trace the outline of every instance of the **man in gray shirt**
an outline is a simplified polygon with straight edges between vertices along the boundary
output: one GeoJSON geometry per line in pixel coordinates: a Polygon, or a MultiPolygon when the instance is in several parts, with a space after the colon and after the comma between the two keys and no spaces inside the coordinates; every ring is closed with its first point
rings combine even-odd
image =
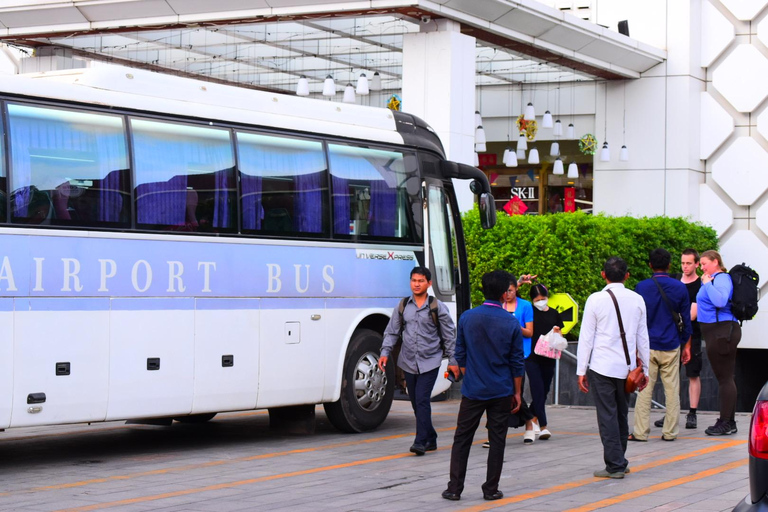
{"type": "Polygon", "coordinates": [[[444,356],[449,358],[449,370],[458,378],[459,368],[454,358],[455,338],[455,326],[446,305],[436,299],[438,325],[434,322],[427,290],[431,287],[431,271],[424,267],[415,267],[410,273],[410,286],[413,294],[408,299],[401,316],[398,304],[395,308],[385,331],[378,367],[384,372],[388,359],[402,332],[402,347],[396,364],[404,371],[408,393],[417,421],[416,437],[410,451],[418,455],[437,449],[437,434],[432,424],[430,398],[444,356]]]}

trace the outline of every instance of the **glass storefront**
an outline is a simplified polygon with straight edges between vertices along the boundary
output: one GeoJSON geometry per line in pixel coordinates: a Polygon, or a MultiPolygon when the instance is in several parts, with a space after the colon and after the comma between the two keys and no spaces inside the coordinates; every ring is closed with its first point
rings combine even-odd
{"type": "MultiPolygon", "coordinates": [[[[564,175],[553,175],[553,168],[556,157],[549,156],[551,141],[537,141],[529,144],[526,157],[534,145],[538,148],[540,156],[540,164],[528,164],[526,159],[519,159],[517,167],[506,167],[502,162],[504,149],[509,146],[505,143],[488,142],[487,152],[480,155],[480,167],[489,177],[498,212],[533,214],[581,211],[591,212],[593,203],[593,156],[581,153],[578,146],[578,140],[559,140],[561,158],[564,164],[564,175]],[[571,162],[575,162],[578,168],[578,177],[567,177],[568,167],[571,162]]],[[[510,145],[516,148],[516,142],[510,145]]]]}

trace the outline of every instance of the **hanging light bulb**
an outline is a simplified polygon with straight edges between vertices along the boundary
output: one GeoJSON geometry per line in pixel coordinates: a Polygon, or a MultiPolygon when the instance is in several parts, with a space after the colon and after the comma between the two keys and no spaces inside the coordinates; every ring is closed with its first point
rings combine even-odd
{"type": "Polygon", "coordinates": [[[567,136],[566,138],[570,139],[574,139],[575,137],[575,128],[573,124],[572,123],[568,125],[567,132],[567,136]]]}
{"type": "Polygon", "coordinates": [[[559,158],[557,158],[554,163],[553,168],[553,174],[556,175],[563,175],[564,173],[564,169],[562,160],[559,158]]]}
{"type": "Polygon", "coordinates": [[[571,162],[568,167],[567,177],[573,179],[579,178],[579,174],[577,165],[575,162],[571,162]]]}
{"type": "Polygon", "coordinates": [[[559,143],[554,141],[551,145],[549,155],[550,153],[550,156],[556,157],[560,155],[559,143]]]}
{"type": "Polygon", "coordinates": [[[517,150],[527,150],[528,148],[526,135],[524,133],[520,133],[518,140],[517,150]]]}
{"type": "Polygon", "coordinates": [[[530,101],[526,107],[524,113],[524,120],[529,121],[535,120],[535,110],[533,105],[530,101]]]}
{"type": "Polygon", "coordinates": [[[528,162],[530,164],[539,164],[540,162],[538,149],[534,147],[529,151],[528,162]]]}
{"type": "Polygon", "coordinates": [[[547,110],[544,115],[542,121],[542,128],[552,128],[553,126],[553,119],[551,114],[549,110],[547,110]]]}
{"type": "Polygon", "coordinates": [[[508,167],[518,167],[518,161],[516,151],[511,148],[506,150],[507,154],[506,159],[502,162],[508,167]]]}
{"type": "Polygon", "coordinates": [[[486,142],[486,137],[485,132],[482,125],[478,125],[476,129],[475,136],[475,143],[478,144],[485,144],[486,142]]]}
{"type": "Polygon", "coordinates": [[[333,77],[329,74],[325,79],[322,93],[323,96],[332,97],[336,95],[336,91],[335,84],[333,77]]]}
{"type": "Polygon", "coordinates": [[[610,152],[609,148],[608,143],[609,142],[605,141],[600,152],[600,161],[606,162],[610,161],[610,152]]]}
{"type": "Polygon", "coordinates": [[[345,88],[342,102],[346,103],[355,103],[355,90],[354,86],[350,83],[348,83],[345,88]]]}
{"type": "Polygon", "coordinates": [[[487,148],[486,143],[476,143],[475,146],[475,151],[478,152],[486,152],[487,150],[487,148]]]}
{"type": "Polygon", "coordinates": [[[297,85],[297,89],[296,94],[300,96],[309,96],[310,93],[308,80],[305,75],[301,75],[297,85]]]}
{"type": "Polygon", "coordinates": [[[623,145],[620,151],[619,160],[624,162],[629,161],[629,156],[628,149],[626,145],[623,145]]]}
{"type": "Polygon", "coordinates": [[[562,136],[563,134],[562,124],[560,120],[559,119],[555,121],[553,131],[553,135],[557,137],[562,136]]]}
{"type": "Polygon", "coordinates": [[[369,95],[369,82],[366,74],[362,72],[357,81],[356,93],[359,95],[369,95]]]}
{"type": "Polygon", "coordinates": [[[375,72],[372,78],[369,88],[372,91],[378,91],[382,90],[382,85],[381,78],[379,72],[375,72]]]}
{"type": "Polygon", "coordinates": [[[480,112],[476,110],[475,113],[475,122],[476,126],[481,126],[483,125],[483,121],[480,112]]]}

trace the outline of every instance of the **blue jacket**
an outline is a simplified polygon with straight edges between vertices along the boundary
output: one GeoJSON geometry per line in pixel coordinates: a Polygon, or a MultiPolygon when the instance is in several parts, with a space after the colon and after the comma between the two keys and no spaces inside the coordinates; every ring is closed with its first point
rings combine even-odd
{"type": "Polygon", "coordinates": [[[675,350],[682,344],[687,342],[692,333],[690,314],[691,305],[686,286],[678,280],[670,277],[667,273],[657,272],[653,274],[664,291],[673,310],[681,314],[684,324],[684,329],[682,333],[678,331],[669,308],[663,298],[657,286],[652,279],[643,280],[637,284],[635,291],[642,296],[646,305],[648,334],[649,334],[650,350],[667,351],[675,350]]]}
{"type": "Polygon", "coordinates": [[[455,358],[459,366],[466,369],[462,387],[462,395],[473,400],[487,400],[514,395],[514,378],[524,376],[523,340],[518,320],[502,308],[500,303],[495,301],[486,301],[481,305],[463,313],[459,320],[455,352],[455,358]]]}
{"type": "Polygon", "coordinates": [[[720,272],[713,275],[713,280],[706,284],[702,284],[697,296],[698,311],[697,316],[698,323],[714,323],[718,321],[736,321],[731,309],[731,303],[733,292],[733,286],[731,276],[724,272],[720,272]]]}

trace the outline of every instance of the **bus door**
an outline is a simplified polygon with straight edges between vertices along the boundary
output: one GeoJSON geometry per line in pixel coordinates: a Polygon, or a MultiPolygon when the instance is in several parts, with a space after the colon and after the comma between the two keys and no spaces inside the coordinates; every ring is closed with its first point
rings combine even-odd
{"type": "Polygon", "coordinates": [[[324,386],[325,351],[325,307],[323,298],[265,298],[260,300],[261,304],[258,408],[317,403],[322,401],[324,386]]]}
{"type": "Polygon", "coordinates": [[[426,262],[432,273],[432,289],[435,296],[447,305],[456,320],[456,273],[454,267],[458,257],[455,253],[455,230],[448,199],[442,183],[436,180],[427,180],[428,226],[429,238],[428,236],[429,251],[424,257],[428,258],[426,262]]]}
{"type": "Polygon", "coordinates": [[[11,423],[12,427],[73,422],[104,421],[107,408],[109,368],[109,298],[31,298],[15,300],[14,327],[13,370],[14,390],[11,423]]]}
{"type": "Polygon", "coordinates": [[[14,328],[13,315],[14,298],[4,298],[0,300],[0,429],[7,428],[10,424],[13,399],[13,332],[14,328]]]}

